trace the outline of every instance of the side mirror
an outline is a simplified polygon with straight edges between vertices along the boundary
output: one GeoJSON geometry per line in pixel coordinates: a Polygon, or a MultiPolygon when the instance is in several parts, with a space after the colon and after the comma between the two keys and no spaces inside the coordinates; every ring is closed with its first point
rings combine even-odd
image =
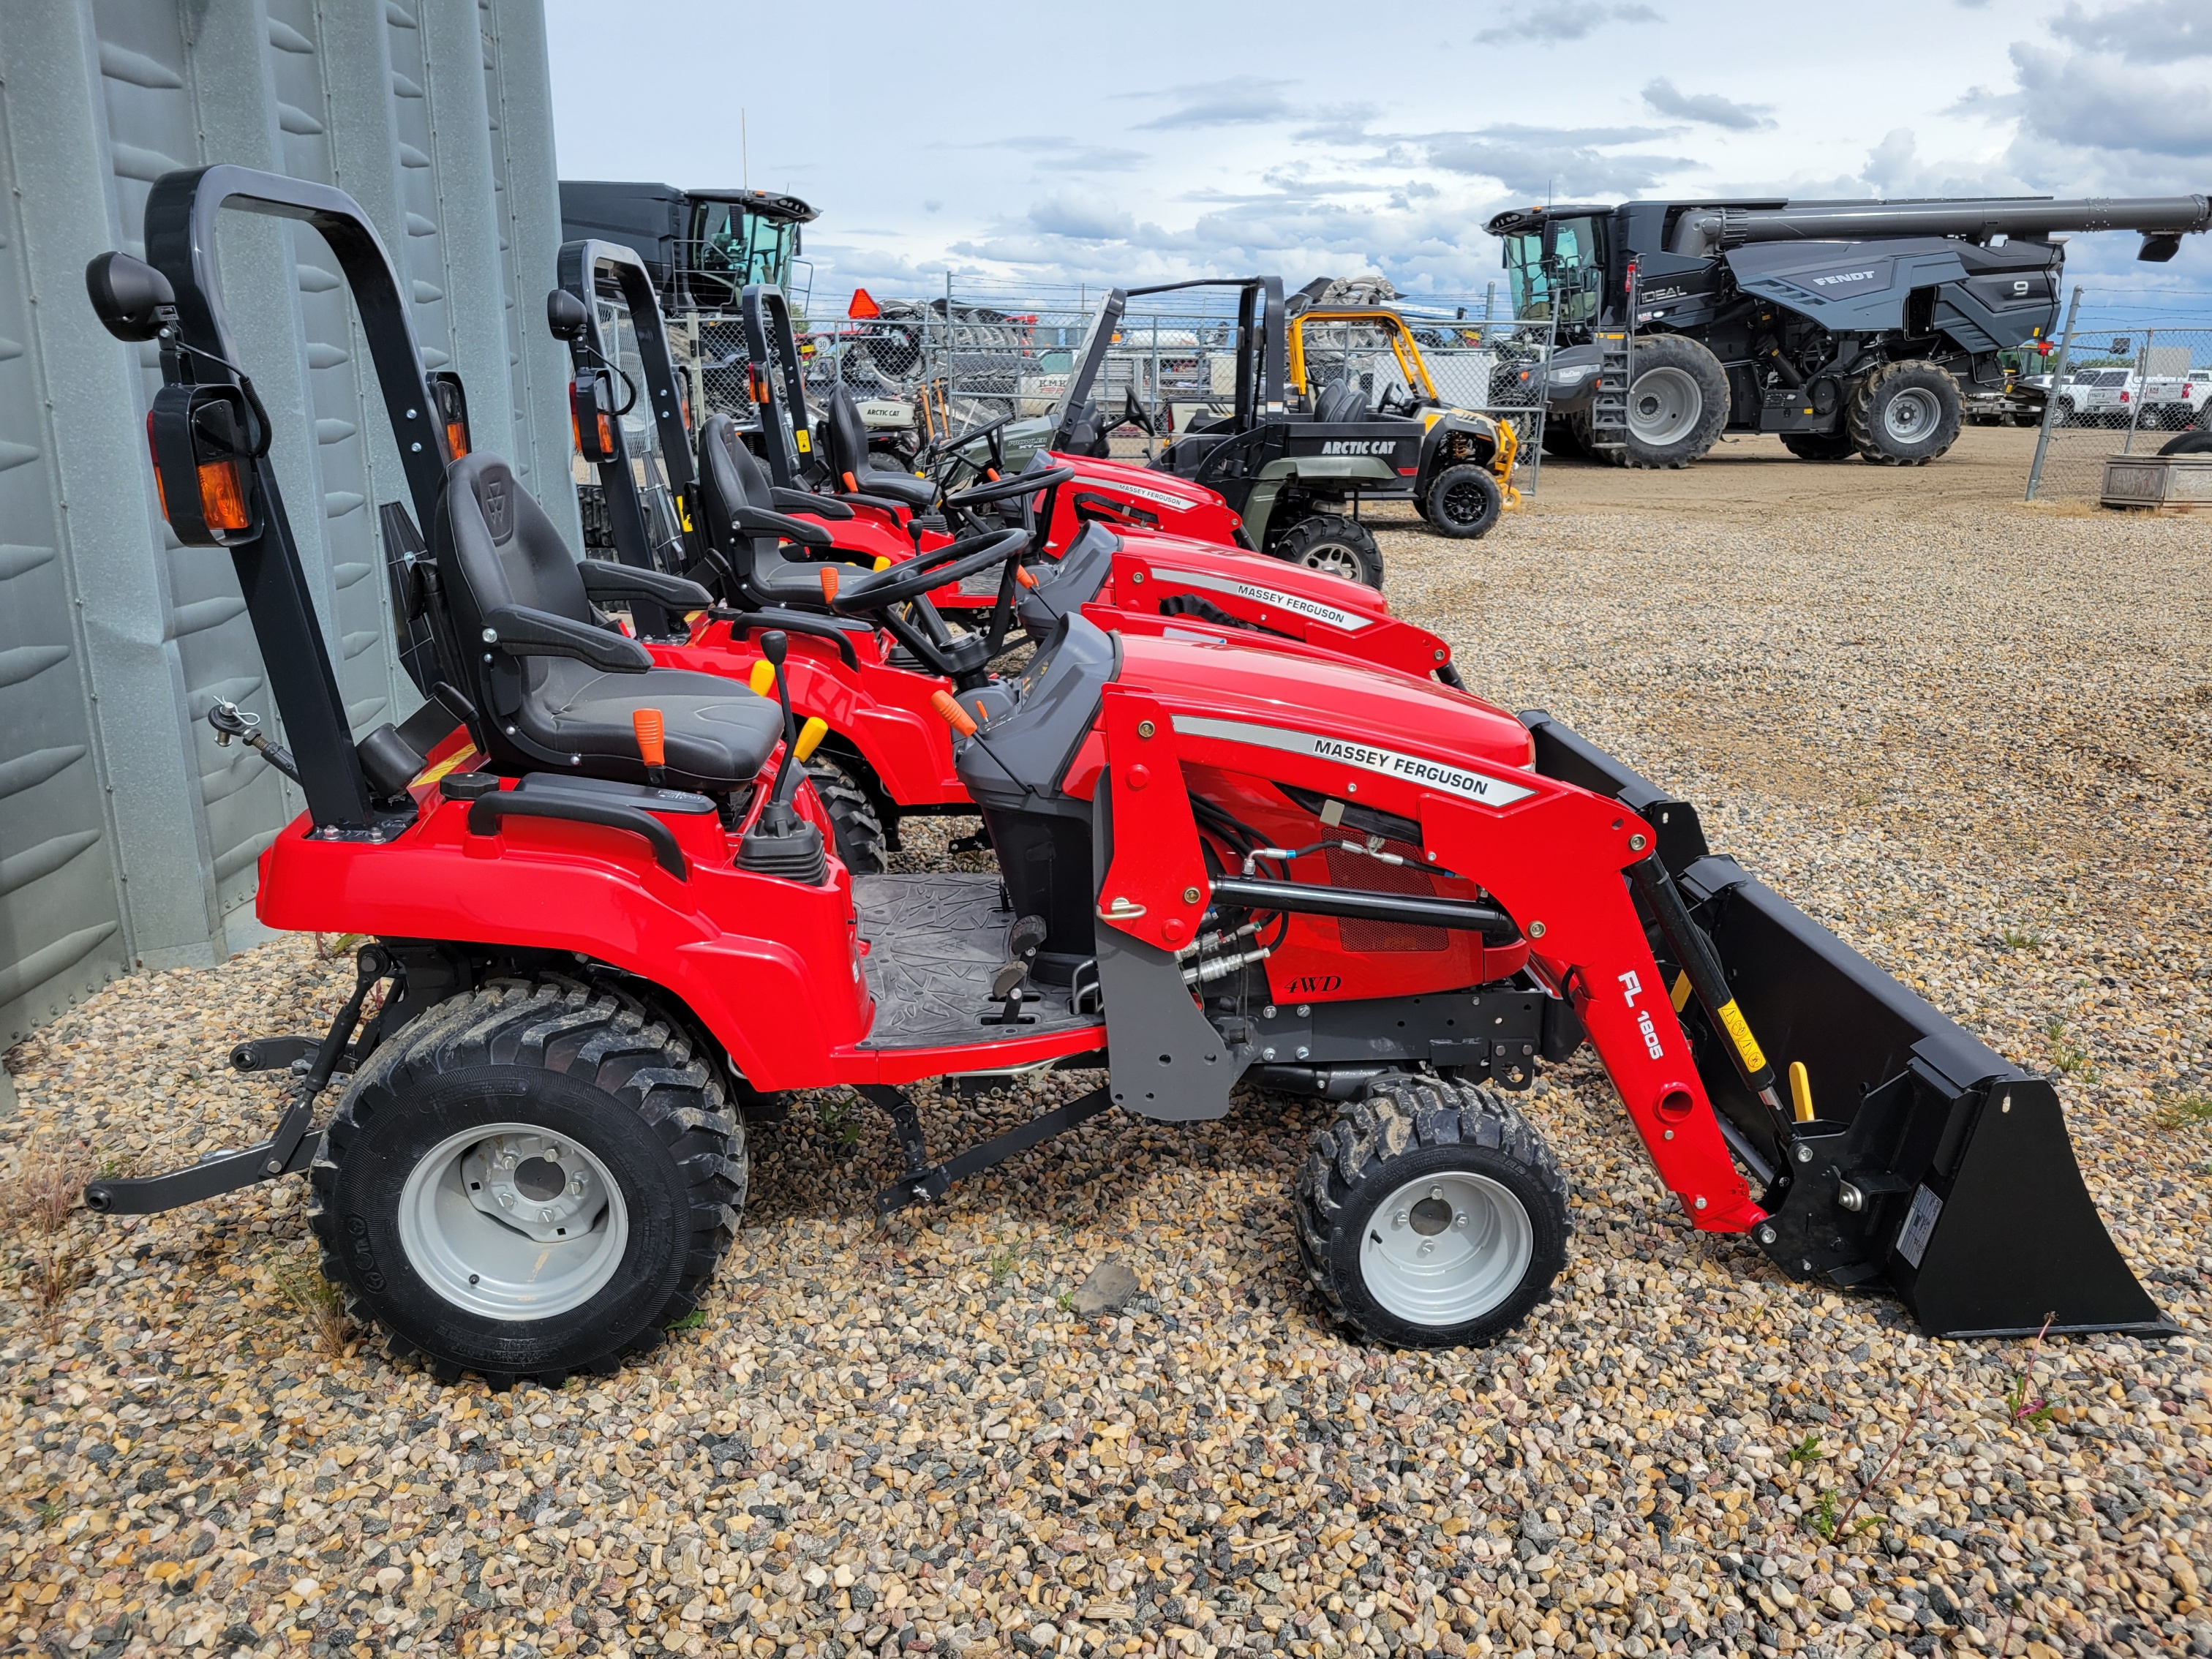
{"type": "Polygon", "coordinates": [[[573,342],[582,336],[589,327],[590,315],[585,302],[566,289],[557,288],[549,292],[546,301],[546,313],[549,326],[555,337],[573,342]]]}
{"type": "Polygon", "coordinates": [[[161,273],[141,259],[117,251],[95,256],[86,266],[85,279],[90,303],[105,328],[117,338],[133,343],[153,339],[176,319],[176,299],[171,284],[161,273]]]}

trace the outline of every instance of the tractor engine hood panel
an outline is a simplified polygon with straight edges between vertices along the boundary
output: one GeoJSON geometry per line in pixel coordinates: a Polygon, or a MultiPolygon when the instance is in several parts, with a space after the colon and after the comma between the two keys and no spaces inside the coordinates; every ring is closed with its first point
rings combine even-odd
{"type": "Polygon", "coordinates": [[[1475,696],[1408,676],[1379,673],[1364,666],[1179,641],[1127,635],[1119,682],[1143,690],[1172,707],[1223,721],[1317,734],[1387,751],[1416,753],[1443,761],[1526,769],[1532,764],[1532,743],[1527,730],[1514,715],[1475,696]]]}

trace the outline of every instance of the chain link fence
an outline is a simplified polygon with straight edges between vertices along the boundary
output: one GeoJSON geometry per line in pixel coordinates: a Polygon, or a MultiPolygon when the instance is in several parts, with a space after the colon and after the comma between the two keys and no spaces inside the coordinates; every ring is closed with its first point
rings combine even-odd
{"type": "Polygon", "coordinates": [[[2044,393],[2043,420],[2026,490],[2027,500],[2100,499],[2106,464],[2116,454],[2155,454],[2183,428],[2212,426],[2212,326],[2183,314],[2145,314],[2137,299],[2124,293],[2097,295],[2076,289],[2069,307],[2068,317],[2044,374],[2022,381],[2044,393]]]}
{"type": "MultiPolygon", "coordinates": [[[[1066,391],[1077,349],[1105,291],[1094,286],[1017,290],[976,284],[929,299],[884,300],[878,316],[811,325],[799,341],[810,400],[817,407],[836,386],[853,394],[872,428],[908,430],[915,445],[1000,417],[1045,416],[1066,391]]],[[[1115,457],[1146,459],[1194,418],[1231,409],[1236,380],[1235,293],[1189,290],[1132,300],[1091,396],[1105,413],[1135,407],[1142,418],[1116,428],[1109,443],[1115,457]]],[[[1438,398],[1449,406],[1489,413],[1512,424],[1521,444],[1517,487],[1531,492],[1540,461],[1545,368],[1553,346],[1553,323],[1495,317],[1496,295],[1479,300],[1402,299],[1394,303],[1438,398]]],[[[719,411],[750,417],[748,361],[741,330],[732,322],[678,316],[671,322],[671,345],[690,392],[695,420],[719,411]]],[[[1410,394],[1407,368],[1380,328],[1322,322],[1304,330],[1310,386],[1344,378],[1361,386],[1372,408],[1410,394]]]]}

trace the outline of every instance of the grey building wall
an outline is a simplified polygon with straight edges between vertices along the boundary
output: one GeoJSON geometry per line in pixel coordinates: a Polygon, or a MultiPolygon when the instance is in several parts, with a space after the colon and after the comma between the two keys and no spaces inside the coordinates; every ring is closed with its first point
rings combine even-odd
{"type": "MultiPolygon", "coordinates": [[[[528,484],[550,481],[545,507],[577,543],[562,356],[542,322],[560,234],[544,24],[538,0],[42,0],[0,15],[0,1048],[120,971],[215,962],[260,936],[250,914],[258,855],[301,805],[283,777],[238,746],[218,749],[204,716],[219,698],[271,715],[258,656],[228,555],[178,545],[159,517],[143,426],[159,372],[154,349],[116,343],[93,319],[82,287],[84,263],[110,247],[143,253],[143,209],[151,182],[175,168],[229,161],[338,185],[361,201],[395,258],[428,367],[459,368],[469,389],[475,445],[507,457],[528,484]]],[[[353,311],[328,251],[311,228],[239,216],[219,237],[227,302],[246,364],[277,421],[274,454],[356,732],[409,714],[419,701],[395,658],[375,507],[405,494],[353,311]]]]}

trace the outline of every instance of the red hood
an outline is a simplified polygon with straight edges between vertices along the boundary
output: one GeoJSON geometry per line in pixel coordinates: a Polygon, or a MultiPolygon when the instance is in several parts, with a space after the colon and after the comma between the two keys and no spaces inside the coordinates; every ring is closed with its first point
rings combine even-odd
{"type": "Polygon", "coordinates": [[[1449,762],[1477,762],[1524,770],[1534,763],[1530,733],[1512,714],[1469,694],[1407,676],[1377,674],[1366,665],[1316,656],[1299,656],[1124,634],[1119,684],[1207,715],[1285,727],[1449,762]]]}
{"type": "Polygon", "coordinates": [[[1118,487],[1133,489],[1164,504],[1185,501],[1191,505],[1225,506],[1225,498],[1218,491],[1172,473],[1158,471],[1146,465],[1105,459],[1073,456],[1053,451],[1051,459],[1054,465],[1074,467],[1079,478],[1087,477],[1118,487]]]}
{"type": "Polygon", "coordinates": [[[1386,598],[1373,587],[1341,576],[1216,544],[1152,531],[1121,529],[1115,532],[1122,543],[1122,556],[1141,557],[1148,565],[1201,572],[1296,597],[1328,608],[1374,617],[1391,615],[1386,598]]]}

